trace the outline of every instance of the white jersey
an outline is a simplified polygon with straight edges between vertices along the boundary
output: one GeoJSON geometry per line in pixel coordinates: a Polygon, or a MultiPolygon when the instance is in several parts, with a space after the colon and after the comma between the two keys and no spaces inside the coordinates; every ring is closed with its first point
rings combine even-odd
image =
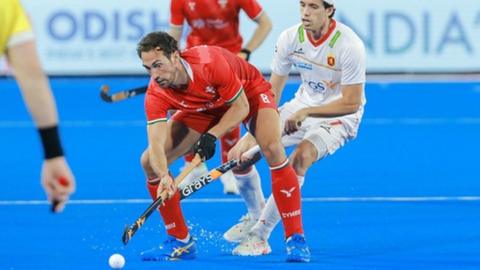
{"type": "MultiPolygon", "coordinates": [[[[293,65],[300,74],[302,82],[298,89],[292,102],[298,103],[300,107],[320,106],[341,98],[341,85],[364,84],[366,80],[365,48],[360,38],[347,26],[332,19],[329,31],[322,40],[316,41],[310,38],[302,24],[298,24],[283,31],[276,44],[274,57],[271,67],[273,73],[282,76],[288,75],[293,65]]],[[[351,135],[355,136],[356,130],[363,114],[363,105],[367,102],[363,93],[362,98],[362,105],[358,112],[348,117],[351,121],[346,122],[351,135]]]]}

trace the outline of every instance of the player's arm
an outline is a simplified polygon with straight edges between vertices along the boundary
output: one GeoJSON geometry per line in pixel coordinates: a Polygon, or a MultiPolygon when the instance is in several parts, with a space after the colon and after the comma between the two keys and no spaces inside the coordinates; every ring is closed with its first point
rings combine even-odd
{"type": "Polygon", "coordinates": [[[233,100],[228,103],[230,103],[230,107],[221,118],[219,122],[207,132],[213,135],[217,138],[219,138],[225,134],[229,130],[234,128],[239,125],[242,121],[244,119],[248,116],[249,112],[249,103],[247,98],[242,88],[238,94],[233,100]]]}
{"type": "Polygon", "coordinates": [[[244,89],[240,89],[238,94],[234,96],[234,101],[232,98],[230,107],[221,118],[217,124],[201,136],[197,142],[194,146],[193,151],[194,153],[199,155],[204,160],[208,160],[214,155],[215,151],[215,144],[216,140],[225,134],[226,132],[239,125],[243,119],[247,117],[249,112],[249,105],[248,100],[243,90],[244,89]]]}
{"type": "Polygon", "coordinates": [[[245,159],[251,158],[243,155],[246,151],[257,145],[256,139],[253,136],[250,132],[246,132],[242,138],[234,145],[228,153],[228,159],[231,160],[233,159],[238,160],[242,160],[240,161],[244,163],[245,159]]]}
{"type": "Polygon", "coordinates": [[[341,88],[342,94],[342,98],[339,99],[325,105],[321,106],[310,107],[305,109],[308,117],[337,117],[346,115],[351,114],[357,112],[362,104],[363,84],[353,84],[351,85],[342,85],[341,88]]]}
{"type": "Polygon", "coordinates": [[[287,34],[284,30],[279,37],[275,46],[274,55],[271,65],[271,73],[270,82],[272,86],[272,90],[275,95],[275,100],[278,107],[280,104],[282,93],[287,81],[292,64],[292,63],[288,57],[289,53],[288,44],[289,44],[287,34]]]}
{"type": "Polygon", "coordinates": [[[183,1],[175,0],[171,0],[170,5],[170,28],[168,32],[168,34],[172,36],[179,43],[178,47],[180,47],[180,43],[181,37],[183,30],[183,26],[185,18],[183,12],[183,1]]]}
{"type": "Polygon", "coordinates": [[[272,28],[272,23],[270,19],[264,10],[258,17],[253,20],[257,25],[257,26],[253,34],[249,40],[243,48],[243,52],[240,52],[238,55],[248,60],[249,54],[257,49],[265,40],[272,28]]]}
{"type": "Polygon", "coordinates": [[[292,133],[298,130],[300,124],[305,118],[310,117],[338,117],[354,113],[358,111],[362,104],[363,90],[363,83],[359,83],[361,84],[343,85],[341,86],[342,96],[340,99],[336,100],[324,105],[320,106],[307,107],[298,111],[289,118],[285,123],[285,132],[288,134],[292,133]]]}
{"type": "Polygon", "coordinates": [[[272,86],[272,91],[274,92],[275,96],[275,101],[277,105],[280,105],[281,96],[284,88],[286,84],[287,78],[288,80],[288,75],[283,76],[279,75],[274,72],[273,71],[270,78],[270,82],[272,86]]]}
{"type": "Polygon", "coordinates": [[[181,34],[182,36],[183,29],[183,25],[171,25],[169,30],[168,33],[171,37],[172,36],[179,44],[180,47],[181,34]]]}
{"type": "Polygon", "coordinates": [[[150,164],[156,175],[161,179],[168,174],[168,165],[165,150],[165,145],[167,137],[167,121],[150,121],[147,127],[147,131],[149,148],[150,164]]]}

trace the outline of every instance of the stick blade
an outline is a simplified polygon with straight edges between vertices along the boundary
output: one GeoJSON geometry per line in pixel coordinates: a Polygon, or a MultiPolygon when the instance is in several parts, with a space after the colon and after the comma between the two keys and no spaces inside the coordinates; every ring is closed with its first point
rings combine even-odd
{"type": "Polygon", "coordinates": [[[130,226],[126,225],[122,237],[122,241],[124,245],[128,245],[127,244],[133,236],[134,232],[130,226]]]}
{"type": "Polygon", "coordinates": [[[109,103],[113,102],[112,98],[109,94],[110,89],[108,85],[102,85],[101,87],[100,96],[102,100],[109,103]]]}

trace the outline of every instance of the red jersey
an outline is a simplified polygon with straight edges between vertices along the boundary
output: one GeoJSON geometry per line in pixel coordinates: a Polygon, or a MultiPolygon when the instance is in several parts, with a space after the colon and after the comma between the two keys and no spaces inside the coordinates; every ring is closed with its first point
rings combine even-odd
{"type": "Polygon", "coordinates": [[[214,46],[198,46],[187,50],[181,53],[182,62],[187,72],[190,79],[189,83],[186,89],[182,90],[176,90],[169,88],[162,88],[151,78],[146,95],[145,102],[145,108],[148,122],[167,121],[167,114],[169,110],[177,110],[185,112],[203,112],[221,117],[231,104],[244,90],[249,102],[254,100],[261,93],[269,92],[271,88],[270,83],[265,80],[262,75],[254,66],[232,53],[222,48],[214,46]]]}
{"type": "Polygon", "coordinates": [[[182,26],[185,18],[191,28],[191,31],[187,38],[187,48],[200,45],[214,45],[222,47],[234,53],[238,53],[241,49],[242,45],[242,38],[239,33],[239,13],[242,8],[252,20],[256,19],[262,12],[262,8],[256,0],[171,0],[171,17],[170,21],[173,26],[182,26]]]}

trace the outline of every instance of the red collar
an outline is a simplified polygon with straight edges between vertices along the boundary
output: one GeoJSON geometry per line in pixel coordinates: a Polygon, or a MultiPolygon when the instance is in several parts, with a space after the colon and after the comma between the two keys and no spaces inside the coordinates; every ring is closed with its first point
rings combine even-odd
{"type": "Polygon", "coordinates": [[[331,19],[331,23],[330,23],[328,31],[321,39],[317,40],[315,40],[311,34],[311,32],[307,31],[307,36],[312,45],[313,45],[316,47],[317,47],[327,40],[333,32],[336,27],[336,21],[333,19],[331,19]]]}

